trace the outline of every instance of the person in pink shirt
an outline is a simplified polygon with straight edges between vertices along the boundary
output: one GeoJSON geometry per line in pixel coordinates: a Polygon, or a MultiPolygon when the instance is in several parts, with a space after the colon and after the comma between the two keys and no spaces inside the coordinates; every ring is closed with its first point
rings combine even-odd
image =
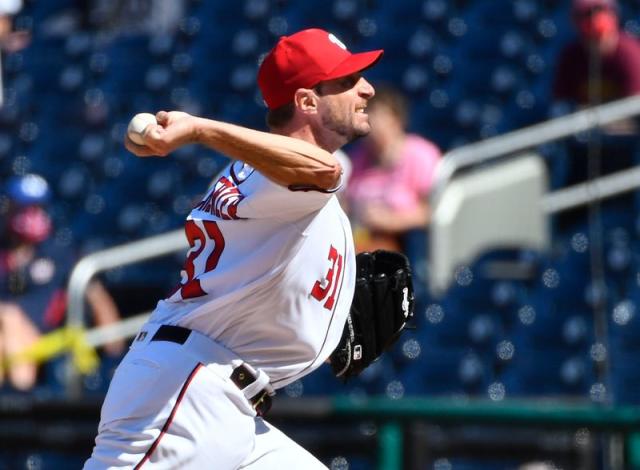
{"type": "Polygon", "coordinates": [[[428,197],[435,171],[442,154],[435,144],[418,135],[407,132],[408,108],[406,100],[397,90],[389,87],[379,87],[375,96],[369,103],[368,110],[372,131],[350,154],[352,161],[352,173],[347,187],[345,203],[354,227],[354,235],[357,251],[367,251],[380,248],[407,251],[406,235],[415,230],[423,234],[430,217],[428,197]]]}

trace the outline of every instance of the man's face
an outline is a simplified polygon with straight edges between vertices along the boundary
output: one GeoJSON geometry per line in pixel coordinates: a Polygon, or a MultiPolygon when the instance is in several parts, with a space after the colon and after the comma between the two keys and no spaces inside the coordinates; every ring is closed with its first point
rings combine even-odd
{"type": "Polygon", "coordinates": [[[23,244],[38,244],[44,241],[50,236],[52,229],[52,223],[50,217],[41,205],[29,205],[27,206],[15,206],[10,208],[7,217],[8,226],[6,227],[8,235],[23,244]]]}
{"type": "Polygon", "coordinates": [[[599,42],[605,40],[618,32],[618,20],[616,12],[610,8],[602,6],[595,6],[574,13],[574,22],[581,37],[585,40],[599,42]]]}
{"type": "Polygon", "coordinates": [[[370,83],[364,79],[360,73],[350,75],[321,83],[316,89],[320,97],[318,108],[319,115],[324,129],[331,131],[344,139],[345,143],[366,135],[370,132],[371,128],[366,110],[368,100],[374,96],[375,92],[370,83]]]}

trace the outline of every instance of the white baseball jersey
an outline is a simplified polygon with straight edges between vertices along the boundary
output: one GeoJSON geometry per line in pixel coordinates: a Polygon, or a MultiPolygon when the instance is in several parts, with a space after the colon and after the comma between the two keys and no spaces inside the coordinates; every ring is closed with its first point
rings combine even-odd
{"type": "Polygon", "coordinates": [[[332,192],[293,190],[274,183],[243,162],[234,162],[225,169],[186,220],[185,231],[191,247],[184,266],[181,285],[173,295],[159,303],[151,318],[152,322],[178,325],[201,332],[235,352],[239,357],[268,374],[275,389],[279,388],[307,374],[323,363],[338,344],[352,300],[355,282],[355,255],[349,221],[332,192]]]}

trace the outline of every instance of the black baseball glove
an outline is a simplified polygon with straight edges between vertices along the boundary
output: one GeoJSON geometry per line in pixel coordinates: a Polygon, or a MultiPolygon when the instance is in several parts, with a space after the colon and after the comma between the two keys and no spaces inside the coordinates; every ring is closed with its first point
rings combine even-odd
{"type": "Polygon", "coordinates": [[[335,375],[346,380],[357,375],[393,345],[414,315],[414,294],[410,266],[407,257],[400,253],[382,250],[361,253],[356,256],[356,284],[353,302],[340,342],[330,357],[331,366],[335,375]]]}

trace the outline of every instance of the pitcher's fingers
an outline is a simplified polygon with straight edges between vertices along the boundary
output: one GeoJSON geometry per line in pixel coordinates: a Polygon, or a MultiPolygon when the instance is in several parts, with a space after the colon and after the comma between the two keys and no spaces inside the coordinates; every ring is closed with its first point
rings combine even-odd
{"type": "Polygon", "coordinates": [[[155,152],[150,148],[144,145],[139,145],[130,140],[129,136],[125,136],[124,144],[126,149],[135,155],[139,157],[155,156],[158,152],[155,152]]]}
{"type": "Polygon", "coordinates": [[[148,125],[143,134],[146,143],[153,145],[162,139],[165,132],[165,128],[160,124],[156,125],[148,125]]]}
{"type": "Polygon", "coordinates": [[[163,110],[156,113],[156,120],[158,124],[162,126],[166,126],[168,124],[169,118],[169,113],[163,110]]]}

